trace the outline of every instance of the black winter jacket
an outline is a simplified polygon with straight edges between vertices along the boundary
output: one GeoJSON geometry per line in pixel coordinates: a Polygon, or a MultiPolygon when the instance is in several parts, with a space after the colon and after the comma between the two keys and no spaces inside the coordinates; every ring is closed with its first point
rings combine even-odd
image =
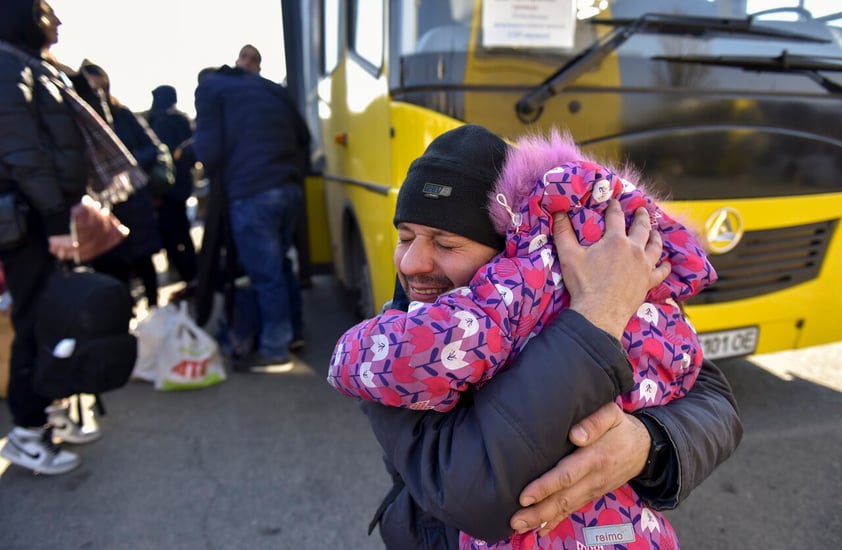
{"type": "MultiPolygon", "coordinates": [[[[492,542],[510,535],[509,519],[520,507],[517,499],[522,489],[575,449],[566,437],[570,426],[626,390],[631,382],[631,371],[621,344],[574,311],[565,310],[531,342],[510,368],[494,377],[471,400],[465,398],[449,413],[421,412],[365,402],[361,405],[383,450],[386,466],[397,482],[395,499],[382,511],[380,533],[389,550],[456,550],[458,529],[492,542]]],[[[710,362],[706,362],[690,394],[665,406],[639,411],[663,427],[673,445],[671,468],[676,472],[668,486],[655,487],[650,494],[638,493],[658,509],[673,508],[733,452],[743,433],[731,391],[722,373],[710,362]]]]}
{"type": "Polygon", "coordinates": [[[33,70],[21,57],[0,49],[0,193],[19,192],[38,216],[33,215],[37,227],[48,236],[69,233],[70,209],[84,194],[88,179],[88,163],[86,159],[83,138],[74,120],[71,108],[62,101],[58,87],[62,84],[58,71],[44,63],[40,71],[33,70]]]}

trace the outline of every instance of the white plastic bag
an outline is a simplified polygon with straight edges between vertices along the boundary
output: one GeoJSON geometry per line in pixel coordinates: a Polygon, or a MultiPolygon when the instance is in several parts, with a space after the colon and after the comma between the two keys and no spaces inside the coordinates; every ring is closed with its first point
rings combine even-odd
{"type": "Polygon", "coordinates": [[[154,382],[155,388],[162,391],[184,390],[202,388],[218,384],[227,378],[217,342],[196,324],[188,313],[186,301],[178,306],[171,304],[157,309],[139,323],[135,331],[139,341],[138,356],[134,374],[138,378],[154,382]]]}
{"type": "Polygon", "coordinates": [[[226,377],[222,358],[216,341],[195,323],[188,313],[186,302],[182,302],[178,309],[178,315],[171,322],[168,333],[161,346],[158,356],[158,368],[154,388],[165,391],[204,388],[224,381],[226,377]]]}
{"type": "Polygon", "coordinates": [[[139,321],[134,331],[138,344],[138,355],[132,374],[133,378],[155,383],[158,370],[158,355],[166,336],[170,330],[170,325],[174,323],[178,316],[178,308],[171,304],[162,308],[154,308],[143,318],[139,321]]]}

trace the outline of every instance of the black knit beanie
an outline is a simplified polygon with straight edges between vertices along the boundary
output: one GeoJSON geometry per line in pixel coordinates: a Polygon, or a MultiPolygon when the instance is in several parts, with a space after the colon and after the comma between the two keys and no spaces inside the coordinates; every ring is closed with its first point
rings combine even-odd
{"type": "Polygon", "coordinates": [[[431,142],[423,154],[412,163],[398,195],[394,220],[395,226],[403,222],[419,224],[451,232],[500,250],[504,248],[504,236],[497,233],[489,216],[488,200],[506,158],[508,146],[502,139],[479,125],[465,125],[444,133],[431,142]]]}

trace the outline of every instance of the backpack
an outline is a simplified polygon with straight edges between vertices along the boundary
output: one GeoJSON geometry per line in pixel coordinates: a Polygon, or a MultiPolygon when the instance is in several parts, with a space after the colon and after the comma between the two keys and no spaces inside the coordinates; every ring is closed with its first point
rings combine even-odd
{"type": "Polygon", "coordinates": [[[126,284],[111,276],[85,269],[75,270],[57,269],[49,278],[36,310],[35,335],[38,348],[34,370],[33,383],[35,391],[45,397],[56,399],[79,393],[98,394],[121,387],[129,380],[137,355],[137,340],[129,331],[129,323],[133,313],[133,301],[126,284]]]}

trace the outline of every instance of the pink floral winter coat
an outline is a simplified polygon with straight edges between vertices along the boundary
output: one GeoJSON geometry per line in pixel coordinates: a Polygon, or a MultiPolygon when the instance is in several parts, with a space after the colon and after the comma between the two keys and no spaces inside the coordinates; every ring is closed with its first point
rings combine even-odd
{"type": "MultiPolygon", "coordinates": [[[[665,245],[662,259],[671,262],[672,274],[651,292],[626,327],[622,341],[634,370],[635,385],[617,400],[626,411],[662,404],[685,395],[695,380],[703,357],[697,335],[677,305],[716,280],[716,274],[694,234],[660,209],[652,199],[628,180],[638,178],[629,170],[621,173],[585,158],[569,137],[554,132],[549,138],[523,138],[509,155],[490,207],[495,226],[508,237],[505,251],[477,271],[468,287],[456,289],[431,304],[411,303],[408,313],[391,309],[348,330],[339,340],[332,358],[327,381],[346,395],[400,407],[446,411],[454,406],[461,392],[479,386],[510,363],[531,338],[569,304],[552,239],[552,213],[567,212],[582,245],[591,245],[601,238],[604,228],[603,214],[610,198],[618,198],[629,223],[638,207],[646,208],[665,245]]],[[[572,549],[598,545],[600,535],[614,537],[625,548],[677,548],[674,530],[660,514],[649,509],[627,485],[592,502],[541,538],[535,531],[489,545],[461,534],[461,549],[513,548],[572,549]]]]}

